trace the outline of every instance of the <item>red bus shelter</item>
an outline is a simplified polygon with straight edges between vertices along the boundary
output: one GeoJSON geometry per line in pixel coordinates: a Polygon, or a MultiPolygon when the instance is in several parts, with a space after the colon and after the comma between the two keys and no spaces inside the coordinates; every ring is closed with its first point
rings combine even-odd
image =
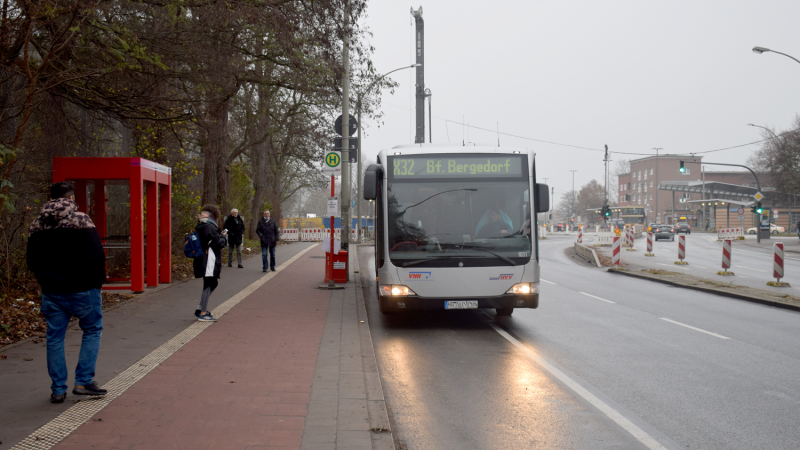
{"type": "Polygon", "coordinates": [[[89,197],[88,182],[94,182],[94,222],[105,245],[108,246],[107,203],[106,180],[128,180],[130,189],[130,238],[131,270],[130,285],[105,285],[103,289],[129,289],[136,293],[144,292],[145,281],[148,287],[156,287],[160,283],[171,283],[171,168],[137,157],[55,157],[53,163],[53,182],[66,181],[74,182],[76,202],[82,212],[89,213],[89,197]],[[148,214],[146,228],[144,222],[145,197],[148,214]],[[145,231],[147,236],[147,245],[145,245],[145,231]],[[145,260],[147,264],[147,272],[145,275],[145,260]]]}

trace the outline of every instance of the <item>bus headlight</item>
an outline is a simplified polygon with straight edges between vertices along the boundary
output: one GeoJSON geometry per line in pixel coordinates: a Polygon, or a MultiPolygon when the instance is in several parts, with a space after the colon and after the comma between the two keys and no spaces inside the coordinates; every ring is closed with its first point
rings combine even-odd
{"type": "Polygon", "coordinates": [[[518,283],[511,287],[506,293],[511,294],[534,294],[538,293],[538,287],[536,283],[525,282],[523,283],[518,283]]]}
{"type": "Polygon", "coordinates": [[[416,295],[415,292],[406,286],[402,285],[380,285],[381,296],[401,296],[416,295]]]}

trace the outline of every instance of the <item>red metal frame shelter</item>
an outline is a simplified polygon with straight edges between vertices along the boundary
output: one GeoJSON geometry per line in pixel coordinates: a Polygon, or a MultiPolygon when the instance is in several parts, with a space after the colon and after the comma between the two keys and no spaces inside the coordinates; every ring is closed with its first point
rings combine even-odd
{"type": "Polygon", "coordinates": [[[171,283],[171,168],[156,163],[139,157],[56,157],[53,161],[53,182],[66,181],[75,181],[75,199],[80,211],[89,213],[88,181],[94,181],[95,216],[93,220],[101,237],[107,238],[107,203],[106,184],[107,180],[128,180],[130,188],[130,218],[131,284],[127,286],[104,286],[104,289],[129,289],[137,293],[144,291],[145,280],[148,287],[156,287],[160,283],[171,283]],[[145,278],[145,254],[144,195],[145,191],[148,212],[146,228],[147,236],[147,273],[145,278]]]}

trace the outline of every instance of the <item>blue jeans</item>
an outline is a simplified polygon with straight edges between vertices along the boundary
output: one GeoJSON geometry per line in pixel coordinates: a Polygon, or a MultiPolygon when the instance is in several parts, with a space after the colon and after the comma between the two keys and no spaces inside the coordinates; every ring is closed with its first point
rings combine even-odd
{"type": "Polygon", "coordinates": [[[52,381],[51,387],[53,394],[60,395],[66,392],[68,375],[64,350],[64,339],[71,316],[77,317],[83,334],[78,363],[75,374],[75,384],[82,386],[91,384],[94,378],[96,362],[99,350],[103,326],[102,322],[101,295],[100,288],[71,294],[51,294],[43,293],[42,298],[41,310],[48,325],[46,336],[47,340],[47,359],[48,371],[52,381]]]}
{"type": "Polygon", "coordinates": [[[270,268],[274,269],[276,264],[275,251],[275,246],[266,247],[262,246],[261,248],[262,258],[262,268],[265,270],[270,268]],[[270,258],[268,262],[267,254],[267,249],[269,251],[270,258]]]}

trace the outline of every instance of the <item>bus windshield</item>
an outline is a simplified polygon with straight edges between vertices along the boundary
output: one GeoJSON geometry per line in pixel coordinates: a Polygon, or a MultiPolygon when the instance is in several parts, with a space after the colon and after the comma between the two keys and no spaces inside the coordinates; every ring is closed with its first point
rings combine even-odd
{"type": "Polygon", "coordinates": [[[532,255],[530,200],[529,180],[524,175],[506,179],[493,178],[423,179],[403,180],[387,184],[387,201],[389,257],[395,265],[405,267],[413,265],[420,267],[462,267],[522,265],[528,263],[532,255]]]}

